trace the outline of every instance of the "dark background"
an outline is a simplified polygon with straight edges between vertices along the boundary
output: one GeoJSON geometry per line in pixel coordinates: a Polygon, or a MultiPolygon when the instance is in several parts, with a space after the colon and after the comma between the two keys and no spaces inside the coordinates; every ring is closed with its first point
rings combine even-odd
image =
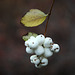
{"type": "Polygon", "coordinates": [[[25,52],[24,40],[23,42],[22,37],[22,36],[26,34],[26,33],[30,31],[33,32],[38,33],[36,34],[44,33],[46,22],[46,20],[44,23],[37,27],[29,28],[26,27],[21,24],[20,21],[23,15],[28,11],[33,8],[36,8],[41,10],[47,14],[51,6],[52,0],[0,0],[0,75],[75,75],[75,0],[55,0],[55,2],[49,22],[46,36],[50,36],[53,40],[54,42],[59,44],[61,49],[59,53],[55,54],[51,57],[49,58],[49,62],[48,66],[44,67],[40,69],[36,69],[34,66],[34,64],[31,64],[29,59],[30,55],[25,52]]]}

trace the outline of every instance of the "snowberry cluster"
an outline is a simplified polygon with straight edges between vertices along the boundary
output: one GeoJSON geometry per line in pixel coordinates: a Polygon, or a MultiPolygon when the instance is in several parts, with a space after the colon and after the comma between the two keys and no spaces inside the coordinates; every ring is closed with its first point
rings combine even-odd
{"type": "Polygon", "coordinates": [[[43,66],[46,66],[48,63],[48,59],[47,58],[53,55],[54,52],[57,52],[55,53],[59,52],[60,48],[58,44],[54,44],[51,38],[50,37],[46,37],[46,39],[44,35],[41,34],[37,36],[36,37],[32,36],[26,41],[25,40],[26,52],[30,54],[35,54],[30,57],[31,63],[34,63],[35,65],[35,67],[40,68],[43,66]]]}

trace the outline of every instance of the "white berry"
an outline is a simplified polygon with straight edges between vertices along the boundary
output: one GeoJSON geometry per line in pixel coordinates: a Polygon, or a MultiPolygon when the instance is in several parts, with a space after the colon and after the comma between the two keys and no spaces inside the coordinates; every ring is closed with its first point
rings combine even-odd
{"type": "Polygon", "coordinates": [[[30,54],[33,54],[34,52],[34,50],[30,49],[32,48],[26,47],[26,52],[30,54]]]}
{"type": "Polygon", "coordinates": [[[49,57],[53,55],[53,52],[50,51],[50,48],[44,48],[45,51],[44,54],[45,57],[49,57]]]}
{"type": "Polygon", "coordinates": [[[58,44],[53,44],[51,48],[51,51],[53,51],[57,53],[58,51],[59,53],[60,48],[58,44]]]}
{"type": "Polygon", "coordinates": [[[45,66],[48,65],[48,59],[47,58],[43,58],[41,61],[41,66],[45,66]]]}
{"type": "Polygon", "coordinates": [[[44,43],[44,47],[50,47],[52,45],[49,45],[53,43],[53,42],[51,38],[50,37],[46,37],[44,43]]]}
{"type": "Polygon", "coordinates": [[[38,63],[39,65],[40,61],[38,58],[34,58],[33,61],[33,63],[37,65],[38,63]]]}
{"type": "Polygon", "coordinates": [[[30,39],[29,43],[29,47],[32,48],[37,48],[39,43],[38,42],[36,39],[30,39]]]}
{"type": "Polygon", "coordinates": [[[29,41],[27,41],[29,40],[25,41],[25,46],[29,46],[29,41]]]}
{"type": "Polygon", "coordinates": [[[36,55],[32,55],[30,58],[30,60],[32,60],[38,56],[36,55]]]}
{"type": "Polygon", "coordinates": [[[36,37],[36,38],[40,45],[42,45],[44,43],[45,37],[45,36],[41,34],[36,37]]]}
{"type": "Polygon", "coordinates": [[[38,55],[42,55],[44,52],[44,48],[41,46],[37,46],[39,47],[35,50],[35,54],[38,55]]]}
{"type": "Polygon", "coordinates": [[[37,58],[37,55],[33,55],[30,57],[31,63],[35,63],[33,61],[34,58],[37,58]]]}

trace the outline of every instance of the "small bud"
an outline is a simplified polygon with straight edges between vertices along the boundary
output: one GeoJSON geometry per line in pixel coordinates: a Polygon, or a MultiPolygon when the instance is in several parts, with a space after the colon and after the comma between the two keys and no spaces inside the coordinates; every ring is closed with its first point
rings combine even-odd
{"type": "Polygon", "coordinates": [[[60,48],[58,44],[53,44],[51,48],[51,51],[53,51],[57,53],[58,51],[59,53],[60,48]]]}

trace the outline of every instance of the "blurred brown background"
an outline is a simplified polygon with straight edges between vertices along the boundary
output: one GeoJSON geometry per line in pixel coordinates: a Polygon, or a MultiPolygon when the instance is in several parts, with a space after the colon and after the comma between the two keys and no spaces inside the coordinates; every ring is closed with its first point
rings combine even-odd
{"type": "Polygon", "coordinates": [[[49,11],[52,1],[53,0],[0,0],[0,75],[75,75],[75,0],[55,0],[55,2],[49,22],[46,36],[50,36],[53,40],[54,42],[59,44],[61,48],[60,52],[56,54],[49,58],[49,62],[48,66],[44,67],[40,69],[36,69],[34,66],[34,64],[31,64],[29,59],[30,55],[25,52],[24,40],[23,42],[22,37],[22,36],[28,32],[30,31],[33,32],[38,33],[36,34],[44,33],[46,21],[41,25],[37,27],[29,28],[26,27],[21,24],[20,25],[20,21],[23,15],[32,8],[36,8],[41,10],[46,13],[49,11]]]}

